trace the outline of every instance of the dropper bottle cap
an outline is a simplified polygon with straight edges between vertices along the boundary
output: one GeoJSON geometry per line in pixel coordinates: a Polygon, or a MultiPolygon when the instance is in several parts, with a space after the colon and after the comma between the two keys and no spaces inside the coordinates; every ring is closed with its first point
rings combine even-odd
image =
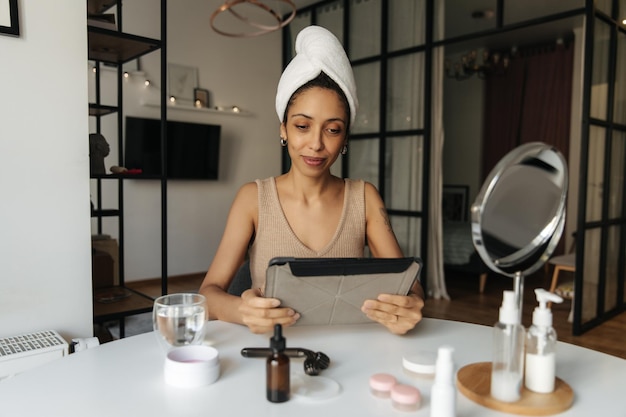
{"type": "Polygon", "coordinates": [[[519,317],[517,304],[515,300],[515,293],[512,291],[504,291],[502,304],[499,310],[499,322],[506,324],[519,324],[519,317]]]}
{"type": "Polygon", "coordinates": [[[282,334],[282,327],[280,324],[276,324],[274,328],[274,334],[272,338],[270,338],[270,348],[274,354],[279,353],[284,351],[286,346],[286,341],[282,334]]]}
{"type": "Polygon", "coordinates": [[[552,312],[547,306],[547,302],[551,301],[552,302],[559,303],[563,301],[561,297],[557,295],[540,288],[537,289],[535,289],[536,298],[539,304],[539,306],[534,309],[533,314],[533,325],[543,327],[548,327],[552,326],[553,317],[552,312]]]}

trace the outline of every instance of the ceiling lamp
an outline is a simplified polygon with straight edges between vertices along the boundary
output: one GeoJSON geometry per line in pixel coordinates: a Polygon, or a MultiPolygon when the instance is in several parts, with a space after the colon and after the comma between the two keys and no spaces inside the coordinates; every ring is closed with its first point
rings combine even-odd
{"type": "Polygon", "coordinates": [[[498,52],[491,52],[485,49],[482,54],[482,59],[479,63],[477,51],[473,50],[462,56],[459,62],[453,63],[446,59],[444,68],[446,76],[460,80],[464,80],[476,75],[479,79],[484,79],[492,75],[504,75],[508,68],[511,57],[516,54],[516,48],[513,47],[510,54],[498,52]]]}
{"type": "Polygon", "coordinates": [[[290,7],[290,12],[283,20],[283,15],[278,12],[260,0],[228,0],[214,11],[210,18],[210,23],[211,27],[215,32],[225,36],[234,37],[253,37],[269,33],[282,28],[291,22],[296,14],[296,7],[292,0],[274,0],[278,3],[283,3],[290,7]],[[215,20],[217,16],[227,11],[236,19],[253,28],[253,32],[229,32],[219,29],[215,25],[215,20]],[[245,16],[240,13],[242,7],[246,5],[254,6],[259,9],[261,13],[269,15],[271,21],[276,20],[276,24],[264,24],[245,16]],[[240,6],[239,11],[235,10],[235,6],[240,6]]]}
{"type": "Polygon", "coordinates": [[[495,12],[491,9],[486,9],[482,10],[477,10],[473,12],[472,11],[471,17],[474,19],[483,19],[487,20],[491,19],[495,16],[495,12]]]}

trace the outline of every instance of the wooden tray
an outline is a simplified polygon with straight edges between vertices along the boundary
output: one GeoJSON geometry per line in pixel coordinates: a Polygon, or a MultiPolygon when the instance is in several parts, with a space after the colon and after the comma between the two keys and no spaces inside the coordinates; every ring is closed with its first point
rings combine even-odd
{"type": "Polygon", "coordinates": [[[480,362],[465,366],[457,372],[457,386],[460,392],[476,403],[495,410],[513,414],[535,416],[545,416],[560,413],[570,408],[573,402],[574,396],[573,391],[567,383],[557,377],[555,383],[555,390],[549,394],[536,393],[523,388],[520,400],[512,403],[501,402],[490,396],[491,372],[491,362],[480,362]]]}

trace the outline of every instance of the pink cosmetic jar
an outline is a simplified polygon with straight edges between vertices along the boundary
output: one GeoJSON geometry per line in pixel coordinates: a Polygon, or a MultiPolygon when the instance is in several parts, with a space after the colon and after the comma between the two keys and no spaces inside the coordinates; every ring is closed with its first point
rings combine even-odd
{"type": "Polygon", "coordinates": [[[403,411],[414,411],[418,410],[421,404],[421,393],[417,388],[409,385],[398,384],[392,387],[390,395],[393,407],[398,410],[403,411]]]}
{"type": "Polygon", "coordinates": [[[391,375],[383,373],[379,373],[371,376],[369,380],[370,389],[373,395],[380,398],[389,398],[392,388],[398,383],[395,377],[391,375]]]}

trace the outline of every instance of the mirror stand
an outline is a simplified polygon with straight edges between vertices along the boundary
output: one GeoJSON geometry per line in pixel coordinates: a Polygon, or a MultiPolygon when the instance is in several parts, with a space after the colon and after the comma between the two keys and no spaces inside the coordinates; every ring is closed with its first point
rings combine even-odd
{"type": "Polygon", "coordinates": [[[517,303],[518,309],[518,319],[521,324],[522,317],[524,286],[524,276],[522,271],[517,271],[514,276],[514,289],[515,299],[517,303]]]}
{"type": "MultiPolygon", "coordinates": [[[[525,277],[538,270],[548,259],[557,245],[564,227],[566,194],[568,185],[568,173],[565,159],[559,151],[544,143],[534,142],[519,146],[504,156],[490,173],[477,196],[471,210],[472,220],[472,239],[476,250],[486,265],[495,272],[514,279],[513,286],[514,297],[518,307],[518,320],[521,325],[525,277]]],[[[480,362],[467,365],[457,372],[457,385],[460,392],[470,399],[489,408],[510,413],[528,415],[546,415],[548,409],[553,414],[567,410],[573,402],[573,392],[567,383],[556,377],[554,392],[538,396],[522,386],[521,399],[513,403],[500,402],[490,395],[492,362],[480,362]]]]}

